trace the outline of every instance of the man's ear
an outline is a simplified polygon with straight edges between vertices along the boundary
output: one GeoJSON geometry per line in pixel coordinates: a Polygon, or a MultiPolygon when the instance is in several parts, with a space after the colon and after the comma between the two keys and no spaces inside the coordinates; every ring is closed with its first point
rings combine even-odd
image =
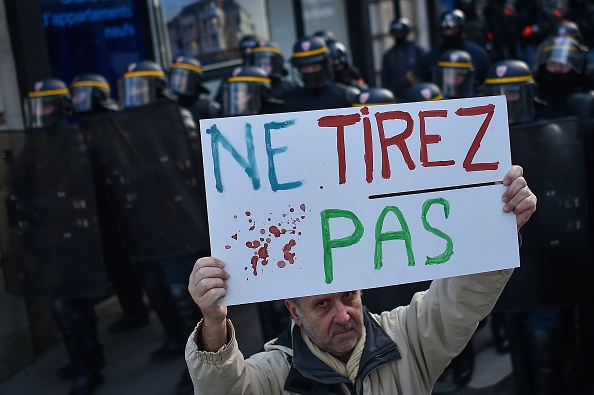
{"type": "Polygon", "coordinates": [[[301,326],[301,321],[297,313],[298,309],[298,306],[293,302],[287,299],[284,300],[285,305],[292,317],[296,324],[296,325],[301,326]]]}

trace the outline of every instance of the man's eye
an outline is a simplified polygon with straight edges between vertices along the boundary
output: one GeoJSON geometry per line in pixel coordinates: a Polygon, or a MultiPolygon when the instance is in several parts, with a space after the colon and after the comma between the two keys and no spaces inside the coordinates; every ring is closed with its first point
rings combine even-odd
{"type": "Polygon", "coordinates": [[[354,296],[354,292],[353,291],[349,291],[349,292],[344,293],[344,297],[348,299],[352,298],[354,296]]]}
{"type": "Polygon", "coordinates": [[[327,305],[327,301],[321,301],[318,303],[318,307],[325,307],[327,305]]]}

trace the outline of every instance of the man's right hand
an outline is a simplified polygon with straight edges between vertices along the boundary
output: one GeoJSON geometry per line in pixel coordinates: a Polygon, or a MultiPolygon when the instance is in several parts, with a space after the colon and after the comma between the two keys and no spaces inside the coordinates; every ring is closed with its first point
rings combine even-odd
{"type": "Polygon", "coordinates": [[[204,257],[196,261],[189,279],[188,289],[194,301],[200,309],[203,315],[205,325],[219,325],[225,322],[227,314],[227,307],[218,305],[217,302],[226,295],[227,285],[226,281],[230,276],[224,269],[224,263],[213,257],[204,257]]]}

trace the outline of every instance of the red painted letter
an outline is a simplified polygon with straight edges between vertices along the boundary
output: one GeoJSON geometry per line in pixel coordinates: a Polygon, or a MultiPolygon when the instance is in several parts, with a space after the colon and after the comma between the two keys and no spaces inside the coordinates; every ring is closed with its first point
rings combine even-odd
{"type": "Polygon", "coordinates": [[[382,177],[385,179],[389,179],[391,175],[391,172],[387,148],[391,145],[395,145],[399,148],[406,163],[409,169],[412,170],[416,167],[411,157],[405,140],[412,134],[413,128],[413,119],[409,113],[402,111],[390,111],[386,112],[377,112],[375,115],[378,128],[381,149],[382,151],[382,177]],[[386,139],[383,122],[387,120],[404,120],[408,124],[403,132],[392,137],[386,139]]]}
{"type": "Polygon", "coordinates": [[[456,111],[456,114],[460,116],[472,116],[484,114],[487,115],[472,143],[464,160],[463,165],[467,172],[473,171],[492,170],[498,169],[499,162],[493,162],[473,163],[472,161],[478,150],[492,118],[495,108],[494,104],[487,104],[489,105],[466,108],[461,108],[456,111]]]}
{"type": "Polygon", "coordinates": [[[441,141],[441,136],[438,134],[431,134],[427,135],[426,132],[425,118],[430,117],[447,117],[447,110],[433,110],[429,111],[423,111],[419,112],[420,130],[420,144],[421,142],[420,160],[423,167],[449,166],[455,164],[455,160],[447,160],[430,162],[428,159],[427,144],[435,144],[441,141]]]}
{"type": "Polygon", "coordinates": [[[357,112],[356,114],[331,116],[326,116],[318,119],[318,125],[321,127],[335,127],[337,130],[337,151],[338,157],[339,179],[339,184],[344,184],[346,181],[346,158],[344,134],[344,127],[355,124],[360,121],[360,116],[357,112]]]}

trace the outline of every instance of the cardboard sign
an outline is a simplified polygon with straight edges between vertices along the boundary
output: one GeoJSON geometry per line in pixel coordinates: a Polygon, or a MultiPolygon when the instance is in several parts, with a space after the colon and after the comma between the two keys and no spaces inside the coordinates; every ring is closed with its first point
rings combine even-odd
{"type": "Polygon", "coordinates": [[[519,259],[515,215],[503,213],[501,197],[506,188],[500,183],[511,166],[506,100],[503,96],[463,99],[204,120],[200,121],[212,254],[225,262],[229,275],[227,295],[220,304],[229,305],[384,286],[481,272],[519,266],[519,259]]]}

